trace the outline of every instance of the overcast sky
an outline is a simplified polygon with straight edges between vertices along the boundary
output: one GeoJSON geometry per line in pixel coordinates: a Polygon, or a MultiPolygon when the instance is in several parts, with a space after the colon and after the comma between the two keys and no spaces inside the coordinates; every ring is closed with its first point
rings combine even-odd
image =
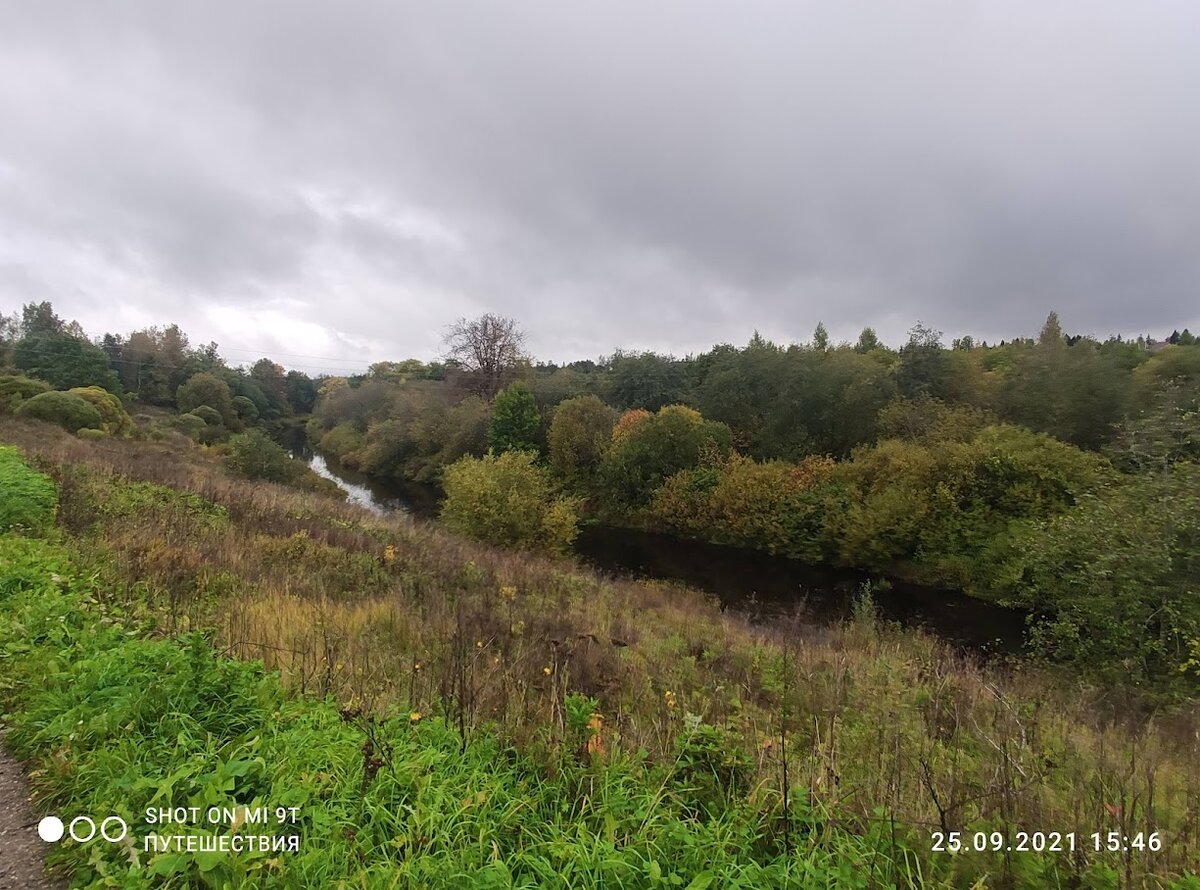
{"type": "Polygon", "coordinates": [[[542,359],[592,358],[621,346],[689,353],[719,342],[745,343],[755,328],[780,341],[807,340],[822,319],[836,339],[853,339],[866,323],[894,344],[918,318],[947,333],[995,339],[1036,333],[1049,308],[1057,308],[1068,331],[1164,335],[1177,325],[1200,329],[1200,8],[1195,1],[802,2],[613,2],[306,2],[287,0],[188,3],[0,0],[0,312],[43,298],[94,334],[178,321],[195,342],[215,340],[234,363],[268,354],[290,366],[345,372],[380,358],[435,357],[448,322],[490,310],[518,318],[542,359]]]}

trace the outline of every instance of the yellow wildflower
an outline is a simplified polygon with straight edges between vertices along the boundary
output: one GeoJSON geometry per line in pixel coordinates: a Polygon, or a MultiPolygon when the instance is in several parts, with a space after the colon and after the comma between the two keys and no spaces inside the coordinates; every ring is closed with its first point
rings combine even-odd
{"type": "Polygon", "coordinates": [[[410,722],[414,724],[420,722],[422,718],[422,714],[418,711],[414,711],[410,713],[410,722]]]}

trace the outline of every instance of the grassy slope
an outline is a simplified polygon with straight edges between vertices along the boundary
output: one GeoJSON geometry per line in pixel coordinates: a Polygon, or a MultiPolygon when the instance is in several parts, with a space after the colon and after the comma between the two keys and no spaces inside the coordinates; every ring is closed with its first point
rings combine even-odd
{"type": "MultiPolygon", "coordinates": [[[[84,443],[50,430],[5,422],[0,438],[18,442],[57,479],[75,572],[97,573],[106,583],[64,593],[72,620],[98,634],[95,645],[57,639],[20,656],[32,676],[62,670],[59,684],[8,684],[23,711],[22,751],[61,766],[41,778],[46,792],[81,807],[79,769],[91,766],[66,727],[48,716],[72,708],[127,738],[123,712],[87,681],[103,675],[106,690],[131,658],[126,694],[154,683],[166,664],[204,663],[178,678],[179,694],[204,694],[196,672],[245,677],[237,695],[258,703],[239,728],[225,698],[192,749],[162,723],[183,707],[143,713],[134,750],[156,751],[156,759],[120,761],[101,743],[106,766],[84,785],[108,804],[131,800],[139,778],[153,777],[151,796],[179,762],[206,776],[218,762],[255,762],[245,794],[308,793],[305,853],[263,871],[314,886],[357,872],[397,875],[450,858],[426,878],[454,885],[453,874],[534,884],[575,868],[576,885],[654,886],[657,872],[686,883],[711,873],[719,886],[795,883],[810,865],[826,884],[839,868],[850,886],[921,881],[956,886],[979,876],[1065,886],[1076,873],[1090,886],[1114,886],[1118,876],[1178,875],[1197,858],[1188,809],[1200,797],[1196,746],[1153,727],[1141,734],[1098,723],[1083,697],[1058,695],[1038,677],[990,675],[922,636],[864,624],[822,633],[763,634],[725,617],[695,592],[609,581],[560,563],[490,550],[323,499],[229,479],[196,448],[160,443],[84,443]],[[928,854],[927,832],[944,820],[950,829],[1075,830],[1090,844],[1091,831],[1161,829],[1167,844],[1160,854],[1065,857],[928,854]],[[211,628],[225,651],[265,660],[293,688],[334,696],[365,716],[340,717],[334,705],[283,696],[273,680],[175,642],[113,644],[96,623],[102,607],[112,622],[145,613],[164,632],[211,628]],[[786,724],[793,828],[782,831],[779,725],[786,724]],[[737,748],[751,767],[733,796],[712,783],[737,748]],[[363,782],[365,737],[393,752],[370,782],[363,782]],[[597,753],[587,753],[588,696],[602,717],[597,753]],[[251,757],[248,735],[269,746],[251,757]],[[784,844],[799,849],[784,868],[784,844]],[[429,716],[411,725],[410,708],[429,716]]],[[[182,803],[199,793],[192,775],[159,797],[182,803]]],[[[30,558],[35,563],[64,558],[58,550],[30,558]]],[[[23,607],[46,601],[44,588],[23,607]]]]}

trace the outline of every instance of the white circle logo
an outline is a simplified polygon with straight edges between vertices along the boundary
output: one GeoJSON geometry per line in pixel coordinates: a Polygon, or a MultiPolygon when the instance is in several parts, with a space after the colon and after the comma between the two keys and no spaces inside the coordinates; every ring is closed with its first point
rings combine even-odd
{"type": "Polygon", "coordinates": [[[128,826],[122,818],[116,815],[112,815],[104,819],[100,826],[100,832],[103,838],[110,843],[115,843],[124,839],[128,831],[128,826]],[[115,836],[111,836],[109,830],[111,823],[119,826],[120,833],[115,836]]]}
{"type": "Polygon", "coordinates": [[[86,816],[78,816],[71,821],[69,825],[69,832],[72,839],[78,843],[88,843],[95,837],[96,831],[96,824],[92,819],[86,816]],[[77,823],[86,823],[90,828],[90,832],[84,837],[77,834],[76,829],[77,823]]]}
{"type": "Polygon", "coordinates": [[[39,837],[44,841],[48,843],[53,843],[58,841],[63,837],[65,830],[64,824],[61,819],[55,816],[47,816],[40,820],[37,829],[39,837]]]}

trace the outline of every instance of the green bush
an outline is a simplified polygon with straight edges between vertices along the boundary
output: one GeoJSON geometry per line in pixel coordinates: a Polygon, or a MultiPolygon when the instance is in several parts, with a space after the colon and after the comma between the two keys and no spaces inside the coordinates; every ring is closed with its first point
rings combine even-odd
{"type": "Polygon", "coordinates": [[[259,419],[260,413],[254,402],[249,398],[243,395],[237,395],[232,400],[232,404],[239,418],[246,423],[253,423],[259,419]]]}
{"type": "Polygon", "coordinates": [[[999,584],[1010,599],[1042,616],[1031,632],[1033,649],[1053,660],[1071,663],[1111,686],[1156,686],[1186,698],[1200,691],[1200,466],[1181,463],[1164,475],[1133,477],[1097,495],[1084,495],[1075,510],[1025,525],[1013,539],[999,584]]]}
{"type": "Polygon", "coordinates": [[[132,421],[119,397],[97,386],[72,388],[69,392],[80,397],[96,408],[101,420],[100,429],[105,433],[112,436],[127,436],[133,429],[132,421]]]}
{"type": "Polygon", "coordinates": [[[92,441],[104,440],[110,437],[108,433],[101,429],[85,428],[79,430],[76,435],[81,439],[92,441]]]}
{"type": "Polygon", "coordinates": [[[595,395],[585,395],[563,401],[556,406],[548,434],[549,463],[556,474],[567,484],[580,489],[591,489],[601,463],[611,444],[616,413],[595,395]]]}
{"type": "Polygon", "coordinates": [[[18,416],[29,417],[54,423],[73,433],[83,428],[101,428],[102,418],[96,407],[80,396],[70,392],[50,391],[36,395],[21,404],[17,411],[18,416]]]}
{"type": "Polygon", "coordinates": [[[667,785],[675,789],[685,807],[701,818],[716,818],[733,806],[749,791],[754,769],[753,762],[740,742],[720,727],[699,723],[698,719],[689,715],[684,718],[690,721],[689,729],[678,736],[676,742],[676,756],[667,785]]]}
{"type": "Polygon", "coordinates": [[[506,452],[499,455],[489,454],[480,459],[465,457],[446,468],[444,475],[445,499],[442,509],[442,521],[449,528],[485,541],[504,546],[542,548],[557,552],[566,551],[577,533],[577,504],[574,499],[557,497],[547,472],[534,465],[535,455],[530,452],[506,452]]]}
{"type": "Polygon", "coordinates": [[[0,414],[12,413],[25,400],[51,389],[50,385],[46,382],[18,375],[0,376],[0,414]]]}
{"type": "Polygon", "coordinates": [[[171,427],[193,439],[198,439],[200,435],[207,427],[205,420],[193,413],[189,412],[171,418],[168,422],[171,427]]]}
{"type": "Polygon", "coordinates": [[[180,412],[191,412],[202,406],[206,406],[217,411],[224,425],[232,429],[237,428],[237,416],[233,405],[231,390],[225,380],[205,371],[192,376],[176,390],[176,402],[180,412]]]}
{"type": "Polygon", "coordinates": [[[52,526],[57,500],[57,493],[53,483],[45,476],[30,469],[23,461],[16,449],[6,446],[0,446],[0,532],[15,530],[41,532],[52,526]]]}
{"type": "Polygon", "coordinates": [[[291,481],[296,476],[296,464],[284,449],[272,440],[262,430],[255,429],[235,436],[229,442],[229,452],[226,458],[226,464],[233,471],[249,478],[284,483],[291,481]]]}
{"type": "Polygon", "coordinates": [[[601,465],[602,487],[611,504],[621,509],[637,509],[646,505],[656,489],[675,473],[698,466],[704,456],[719,457],[730,452],[732,439],[730,430],[725,424],[706,420],[696,410],[680,405],[665,407],[630,426],[623,417],[615,429],[621,435],[614,440],[601,465]]]}
{"type": "Polygon", "coordinates": [[[824,485],[835,469],[831,458],[809,457],[798,463],[779,461],[758,462],[743,456],[733,455],[716,465],[684,470],[671,477],[655,492],[646,512],[654,521],[679,534],[720,544],[752,548],[814,562],[823,559],[823,530],[825,522],[824,485]]]}
{"type": "Polygon", "coordinates": [[[518,381],[499,392],[493,402],[488,437],[489,446],[497,453],[508,451],[536,451],[537,436],[541,420],[534,395],[527,385],[518,381]]]}
{"type": "Polygon", "coordinates": [[[363,435],[357,431],[351,423],[343,423],[334,427],[320,437],[319,442],[320,448],[331,455],[340,463],[355,469],[359,465],[355,455],[366,445],[363,435]]]}
{"type": "Polygon", "coordinates": [[[223,425],[223,418],[220,412],[216,409],[207,405],[201,405],[192,409],[189,413],[194,416],[201,418],[207,425],[214,426],[223,425]]]}

